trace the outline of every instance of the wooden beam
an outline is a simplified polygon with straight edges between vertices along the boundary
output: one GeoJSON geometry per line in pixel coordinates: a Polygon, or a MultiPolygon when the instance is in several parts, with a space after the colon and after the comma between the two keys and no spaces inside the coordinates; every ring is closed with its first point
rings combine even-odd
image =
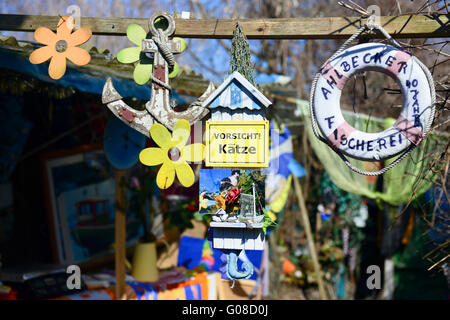
{"type": "MultiPolygon", "coordinates": [[[[359,17],[321,17],[319,18],[290,18],[268,19],[175,19],[176,23],[175,36],[186,38],[206,38],[215,39],[232,38],[235,23],[239,21],[248,39],[341,39],[350,37],[366,20],[359,17]]],[[[450,36],[450,14],[431,14],[429,15],[408,15],[380,17],[381,25],[393,36],[399,38],[438,38],[450,36]]],[[[90,28],[95,35],[111,35],[122,36],[126,34],[126,29],[129,24],[138,24],[148,30],[148,18],[103,18],[81,17],[81,26],[90,28]]],[[[55,31],[59,16],[21,15],[0,14],[0,30],[32,32],[39,27],[44,26],[55,31]]],[[[374,33],[370,37],[381,38],[382,34],[374,33]]]]}
{"type": "Polygon", "coordinates": [[[116,201],[115,210],[116,208],[115,217],[115,272],[116,281],[115,290],[115,300],[121,300],[125,299],[125,282],[126,272],[125,268],[126,252],[126,214],[124,209],[126,201],[125,179],[125,170],[116,170],[115,175],[115,197],[116,201]]]}

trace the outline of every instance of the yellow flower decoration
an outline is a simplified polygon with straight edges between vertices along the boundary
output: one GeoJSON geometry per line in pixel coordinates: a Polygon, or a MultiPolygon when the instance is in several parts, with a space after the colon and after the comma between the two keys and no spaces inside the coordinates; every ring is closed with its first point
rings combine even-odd
{"type": "Polygon", "coordinates": [[[204,156],[204,145],[200,143],[196,143],[188,145],[186,143],[190,136],[190,123],[183,119],[178,121],[175,125],[171,136],[167,128],[160,124],[155,124],[151,126],[150,133],[151,137],[159,147],[153,147],[142,150],[139,156],[141,163],[148,166],[162,165],[158,172],[156,180],[157,184],[160,189],[168,189],[172,184],[176,175],[181,184],[185,187],[189,187],[193,185],[195,181],[195,176],[193,170],[186,161],[199,162],[203,160],[204,156]]]}
{"type": "Polygon", "coordinates": [[[207,206],[208,200],[209,199],[204,198],[202,193],[201,195],[200,193],[199,202],[199,209],[200,211],[203,207],[203,209],[207,209],[208,205],[207,206]]]}
{"type": "Polygon", "coordinates": [[[221,208],[224,210],[226,209],[226,200],[224,196],[221,195],[216,197],[215,196],[216,206],[218,209],[221,208]]]}

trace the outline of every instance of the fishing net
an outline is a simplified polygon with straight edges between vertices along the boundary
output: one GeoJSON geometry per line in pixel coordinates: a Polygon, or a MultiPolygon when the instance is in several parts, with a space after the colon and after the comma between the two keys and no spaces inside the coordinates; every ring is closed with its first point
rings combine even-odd
{"type": "Polygon", "coordinates": [[[227,73],[229,75],[236,71],[245,77],[250,83],[256,87],[254,65],[251,60],[251,53],[247,37],[245,35],[239,23],[236,23],[235,29],[233,33],[230,64],[227,73]]]}

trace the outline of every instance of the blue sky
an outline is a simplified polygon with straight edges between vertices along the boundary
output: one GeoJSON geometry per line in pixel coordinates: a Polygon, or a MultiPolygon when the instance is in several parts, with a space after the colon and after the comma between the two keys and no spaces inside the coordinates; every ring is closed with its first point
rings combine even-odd
{"type": "Polygon", "coordinates": [[[224,178],[231,176],[231,169],[220,169],[217,168],[213,169],[200,169],[200,178],[199,185],[200,183],[199,189],[201,193],[204,189],[208,192],[212,192],[219,193],[220,181],[224,178]]]}
{"type": "MultiPolygon", "coordinates": [[[[190,11],[188,0],[161,0],[154,3],[148,0],[142,0],[140,6],[133,5],[133,0],[76,0],[1,0],[0,5],[0,13],[40,15],[59,15],[69,14],[67,8],[71,5],[79,5],[81,12],[81,16],[96,17],[124,17],[137,18],[150,17],[153,12],[163,10],[170,13],[186,11],[190,11]]],[[[185,67],[203,74],[205,78],[217,82],[221,82],[225,79],[229,64],[230,55],[216,39],[186,39],[189,48],[182,54],[177,56],[176,59],[181,68],[185,67]]],[[[93,36],[85,45],[109,49],[114,55],[121,49],[132,45],[125,36],[93,36]]],[[[216,18],[230,18],[223,8],[222,1],[212,0],[214,1],[201,1],[208,10],[212,10],[216,18]]],[[[2,35],[12,35],[21,40],[34,41],[32,32],[7,32],[1,31],[2,35]]],[[[252,50],[258,51],[260,47],[260,40],[250,40],[249,43],[252,50]]],[[[253,62],[265,67],[266,63],[262,61],[257,61],[253,56],[253,62]]],[[[231,47],[231,40],[225,39],[224,43],[231,47]]]]}
{"type": "MultiPolygon", "coordinates": [[[[65,0],[0,0],[0,13],[43,15],[68,14],[67,9],[70,5],[78,5],[81,10],[81,16],[96,17],[122,17],[137,18],[150,17],[152,13],[163,10],[172,13],[192,10],[188,0],[65,0]]],[[[204,77],[215,82],[222,82],[225,78],[229,63],[230,55],[216,39],[186,39],[189,49],[176,58],[180,66],[193,70],[204,75],[204,77]]],[[[87,45],[110,49],[113,54],[117,54],[120,49],[129,47],[130,43],[125,36],[121,37],[101,36],[93,36],[87,45]]],[[[231,18],[230,13],[225,10],[225,1],[215,0],[199,0],[210,14],[209,18],[231,18]]],[[[11,34],[21,40],[33,40],[33,33],[16,32],[12,33],[1,32],[1,34],[11,34]]],[[[261,40],[249,40],[250,48],[255,51],[259,51],[261,47],[261,40]]],[[[298,43],[296,54],[301,54],[305,40],[289,40],[293,43],[298,43]]],[[[242,8],[242,12],[246,11],[247,2],[243,1],[234,1],[235,6],[242,8]]],[[[266,68],[267,63],[253,58],[253,63],[266,68]]],[[[286,75],[292,77],[297,70],[293,69],[286,75]]],[[[232,40],[222,40],[230,47],[232,40]]],[[[302,6],[306,6],[312,2],[302,2],[302,6]]],[[[233,16],[233,18],[246,18],[246,16],[233,16]]],[[[424,0],[416,6],[421,7],[424,0]]],[[[257,7],[251,9],[258,11],[257,7]]],[[[443,0],[439,3],[444,4],[443,0]]]]}

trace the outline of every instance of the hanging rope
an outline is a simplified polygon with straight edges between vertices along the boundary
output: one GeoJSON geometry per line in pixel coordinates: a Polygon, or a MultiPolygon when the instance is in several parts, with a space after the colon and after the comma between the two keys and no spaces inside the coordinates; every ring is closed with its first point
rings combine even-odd
{"type": "MultiPolygon", "coordinates": [[[[170,68],[172,68],[173,67],[175,63],[175,59],[173,54],[165,41],[164,42],[165,36],[163,30],[159,28],[156,29],[157,33],[157,34],[152,36],[152,40],[154,41],[158,48],[162,56],[167,62],[170,68]]],[[[160,80],[151,75],[150,78],[151,80],[160,86],[170,91],[172,90],[171,86],[167,83],[160,80]]]]}
{"type": "Polygon", "coordinates": [[[170,67],[173,67],[175,63],[175,59],[173,54],[167,44],[164,40],[166,39],[164,33],[162,29],[159,28],[155,30],[157,30],[158,34],[152,36],[152,40],[155,42],[159,49],[164,59],[166,60],[170,67]]]}
{"type": "MultiPolygon", "coordinates": [[[[333,60],[343,52],[360,34],[366,30],[378,29],[394,46],[401,50],[406,51],[400,44],[387,33],[383,27],[375,23],[373,17],[370,17],[367,24],[364,25],[360,28],[348,39],[340,47],[323,65],[321,69],[329,62],[333,60]]],[[[405,159],[410,152],[416,147],[412,143],[397,159],[387,166],[377,171],[365,171],[354,166],[341,152],[335,151],[338,155],[351,170],[357,173],[369,176],[377,176],[383,174],[395,166],[400,162],[405,159]]],[[[321,72],[319,71],[315,76],[312,83],[310,98],[309,102],[311,119],[312,121],[312,128],[315,136],[321,141],[328,145],[328,140],[321,136],[317,127],[317,121],[315,116],[314,103],[314,94],[321,72]]],[[[427,67],[418,59],[412,55],[412,57],[423,70],[431,87],[431,113],[433,116],[435,112],[436,98],[435,87],[433,78],[427,67]]],[[[426,136],[431,127],[433,121],[433,117],[429,118],[424,127],[424,135],[426,136]]]]}

